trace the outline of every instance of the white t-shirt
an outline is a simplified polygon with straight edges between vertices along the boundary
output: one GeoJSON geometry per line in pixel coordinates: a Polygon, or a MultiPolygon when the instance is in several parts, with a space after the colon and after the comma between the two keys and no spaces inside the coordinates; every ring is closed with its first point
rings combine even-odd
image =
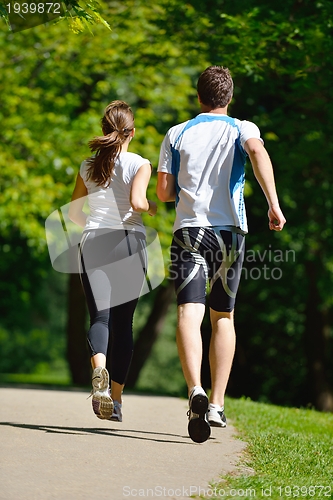
{"type": "Polygon", "coordinates": [[[243,195],[245,180],[245,174],[244,170],[246,158],[244,147],[245,142],[251,138],[260,139],[260,132],[257,126],[252,122],[235,119],[225,115],[210,113],[202,113],[193,119],[173,127],[167,132],[161,147],[158,171],[175,175],[176,181],[176,217],[174,227],[174,231],[182,227],[195,226],[205,227],[210,226],[232,226],[240,228],[245,234],[248,229],[243,195]]]}
{"type": "Polygon", "coordinates": [[[87,179],[87,170],[89,166],[86,161],[83,161],[80,168],[80,173],[88,192],[88,201],[90,212],[87,219],[85,230],[90,230],[100,228],[104,228],[123,229],[140,231],[145,234],[145,230],[140,213],[133,211],[130,202],[130,193],[133,180],[140,167],[146,163],[150,163],[148,159],[143,158],[135,153],[127,152],[121,152],[116,160],[109,187],[97,186],[95,182],[87,179]]]}

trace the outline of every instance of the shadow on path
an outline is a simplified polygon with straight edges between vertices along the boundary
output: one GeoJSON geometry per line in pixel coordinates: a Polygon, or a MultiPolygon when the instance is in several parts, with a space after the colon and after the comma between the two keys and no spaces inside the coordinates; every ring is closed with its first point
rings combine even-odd
{"type": "Polygon", "coordinates": [[[147,441],[190,445],[194,445],[197,443],[192,442],[188,436],[180,436],[182,435],[164,433],[135,430],[125,429],[127,430],[111,429],[85,428],[75,427],[57,426],[43,425],[23,424],[11,422],[0,422],[0,426],[7,426],[24,429],[37,430],[47,433],[65,434],[74,435],[82,435],[97,434],[105,436],[120,437],[130,439],[137,439],[147,441]],[[150,437],[151,436],[168,436],[181,439],[186,439],[186,441],[175,440],[150,437]],[[141,436],[124,434],[129,433],[141,434],[141,436]]]}

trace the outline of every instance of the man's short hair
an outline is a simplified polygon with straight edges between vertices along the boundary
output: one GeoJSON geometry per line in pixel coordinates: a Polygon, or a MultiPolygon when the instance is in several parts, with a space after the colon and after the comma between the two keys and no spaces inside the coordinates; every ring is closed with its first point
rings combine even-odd
{"type": "Polygon", "coordinates": [[[234,87],[232,78],[228,69],[220,66],[210,66],[199,77],[197,84],[197,90],[201,103],[205,105],[210,106],[214,109],[227,106],[231,100],[233,93],[233,89],[234,87]]]}

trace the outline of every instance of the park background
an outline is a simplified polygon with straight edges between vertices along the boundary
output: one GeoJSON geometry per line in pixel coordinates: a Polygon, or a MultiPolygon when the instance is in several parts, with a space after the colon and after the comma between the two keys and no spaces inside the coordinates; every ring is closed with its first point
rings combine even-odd
{"type": "MultiPolygon", "coordinates": [[[[333,255],[332,226],[333,181],[332,158],[333,101],[332,80],[333,75],[332,54],[333,3],[328,0],[288,0],[278,3],[274,0],[214,0],[207,2],[170,0],[154,1],[129,0],[104,3],[100,8],[101,16],[112,26],[110,31],[102,22],[84,30],[84,17],[36,27],[11,34],[3,21],[0,36],[0,138],[0,258],[1,276],[0,333],[0,382],[28,382],[88,386],[90,379],[89,361],[85,338],[88,322],[87,312],[78,275],[59,273],[52,269],[45,240],[44,222],[51,213],[69,202],[80,162],[89,155],[87,140],[100,133],[100,119],[107,103],[115,99],[124,99],[132,106],[136,119],[136,135],[130,150],[150,159],[154,167],[149,196],[155,200],[156,170],[161,141],[170,126],[193,117],[199,112],[195,87],[198,76],[208,65],[215,64],[230,67],[236,90],[228,113],[238,118],[254,121],[259,127],[274,166],[279,199],[288,223],[281,234],[268,231],[267,204],[248,163],[245,195],[249,225],[246,260],[235,311],[237,348],[227,395],[287,406],[313,407],[325,411],[333,411],[332,325],[333,255]]],[[[137,390],[176,395],[187,394],[175,347],[175,299],[171,282],[166,278],[162,285],[141,299],[135,317],[135,350],[127,386],[137,390]]],[[[166,271],[174,217],[174,205],[158,203],[159,211],[155,218],[145,218],[146,224],[157,229],[164,252],[166,271]]],[[[209,339],[209,324],[202,325],[205,350],[209,339]]],[[[204,386],[209,387],[209,374],[203,365],[204,386]]]]}

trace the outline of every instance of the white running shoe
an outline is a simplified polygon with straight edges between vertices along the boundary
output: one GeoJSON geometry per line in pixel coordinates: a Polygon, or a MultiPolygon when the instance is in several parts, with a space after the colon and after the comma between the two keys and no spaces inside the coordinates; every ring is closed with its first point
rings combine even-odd
{"type": "Polygon", "coordinates": [[[113,402],[109,390],[109,374],[106,368],[98,367],[94,369],[92,376],[92,407],[94,412],[98,418],[103,419],[108,419],[112,416],[113,410],[113,402]]]}
{"type": "Polygon", "coordinates": [[[206,441],[209,437],[211,432],[209,424],[207,418],[208,402],[208,398],[203,388],[199,386],[195,386],[190,394],[188,415],[189,419],[188,428],[188,432],[190,437],[194,442],[201,443],[206,441]]]}
{"type": "Polygon", "coordinates": [[[224,409],[223,405],[222,407],[218,405],[213,404],[209,404],[208,411],[208,419],[209,423],[211,426],[220,427],[226,427],[227,423],[226,418],[224,413],[224,409]]]}
{"type": "Polygon", "coordinates": [[[117,400],[113,401],[114,405],[112,416],[111,415],[110,420],[120,422],[122,422],[122,403],[121,405],[117,400]]]}

